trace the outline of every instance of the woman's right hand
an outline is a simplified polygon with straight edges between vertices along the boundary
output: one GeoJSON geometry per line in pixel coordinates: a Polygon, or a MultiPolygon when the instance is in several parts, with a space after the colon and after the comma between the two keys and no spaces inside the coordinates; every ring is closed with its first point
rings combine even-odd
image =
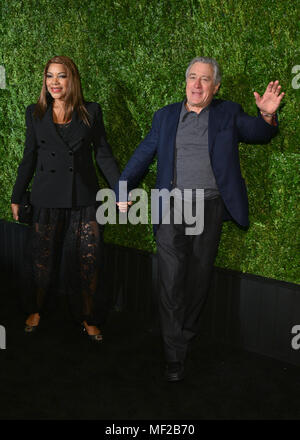
{"type": "Polygon", "coordinates": [[[19,204],[11,204],[11,206],[13,217],[17,222],[19,218],[18,216],[19,208],[19,204]]]}

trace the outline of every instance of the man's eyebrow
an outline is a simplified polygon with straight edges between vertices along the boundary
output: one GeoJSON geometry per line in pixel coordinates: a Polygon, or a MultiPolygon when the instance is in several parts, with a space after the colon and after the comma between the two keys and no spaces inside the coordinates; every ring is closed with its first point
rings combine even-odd
{"type": "MultiPolygon", "coordinates": [[[[210,78],[211,78],[211,75],[203,74],[199,76],[203,77],[210,78]]],[[[188,77],[189,76],[194,76],[197,74],[195,73],[189,73],[188,77]]]]}

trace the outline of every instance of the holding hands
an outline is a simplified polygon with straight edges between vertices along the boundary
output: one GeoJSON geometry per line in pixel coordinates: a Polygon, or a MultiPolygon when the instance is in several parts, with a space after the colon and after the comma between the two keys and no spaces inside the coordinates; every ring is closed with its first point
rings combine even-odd
{"type": "MultiPolygon", "coordinates": [[[[125,202],[118,202],[116,203],[120,212],[122,213],[127,212],[129,208],[133,203],[132,201],[127,201],[125,202]]],[[[131,193],[129,193],[129,198],[131,197],[131,193]]]]}
{"type": "Polygon", "coordinates": [[[132,202],[130,201],[126,202],[117,202],[117,206],[118,206],[120,212],[127,212],[128,209],[131,204],[132,206],[132,202]]]}

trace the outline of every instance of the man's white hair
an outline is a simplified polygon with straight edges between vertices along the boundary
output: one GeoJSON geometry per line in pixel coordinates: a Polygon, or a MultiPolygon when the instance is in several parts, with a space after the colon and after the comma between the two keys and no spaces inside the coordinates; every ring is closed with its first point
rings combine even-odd
{"type": "Polygon", "coordinates": [[[188,66],[187,70],[186,71],[186,78],[187,80],[190,69],[192,66],[194,64],[198,62],[207,64],[211,64],[213,68],[214,72],[214,83],[217,84],[221,83],[221,73],[219,65],[215,59],[208,57],[197,57],[193,59],[192,59],[188,66]]]}

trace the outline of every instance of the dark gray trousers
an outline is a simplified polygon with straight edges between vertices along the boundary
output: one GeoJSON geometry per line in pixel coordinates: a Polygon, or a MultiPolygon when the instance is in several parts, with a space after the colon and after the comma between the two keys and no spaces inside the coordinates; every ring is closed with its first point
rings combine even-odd
{"type": "Polygon", "coordinates": [[[216,257],[221,234],[224,205],[221,197],[204,201],[204,231],[199,235],[185,235],[186,223],[176,224],[172,221],[174,208],[171,206],[171,224],[160,224],[156,236],[159,279],[159,310],[162,336],[164,345],[165,357],[167,362],[183,362],[186,357],[188,345],[192,338],[197,334],[201,315],[208,293],[212,276],[214,262],[216,257]]]}

